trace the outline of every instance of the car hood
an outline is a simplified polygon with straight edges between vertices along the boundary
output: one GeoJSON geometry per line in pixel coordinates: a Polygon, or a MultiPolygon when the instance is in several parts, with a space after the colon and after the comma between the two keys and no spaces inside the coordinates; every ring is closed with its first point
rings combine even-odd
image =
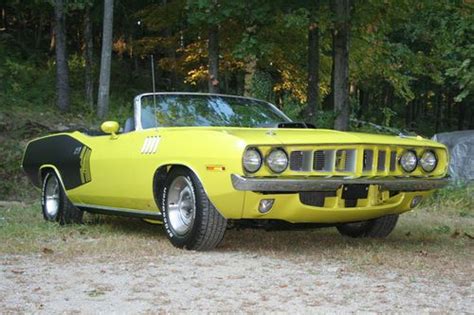
{"type": "Polygon", "coordinates": [[[361,133],[319,129],[262,129],[238,128],[234,129],[229,128],[224,131],[245,141],[250,145],[257,144],[266,144],[273,145],[277,144],[288,145],[332,144],[385,144],[396,145],[419,146],[426,146],[444,148],[442,144],[418,136],[414,137],[385,135],[361,133]]]}
{"type": "Polygon", "coordinates": [[[175,127],[171,128],[166,128],[166,132],[176,133],[189,132],[195,136],[200,137],[206,137],[213,133],[224,134],[233,138],[238,141],[243,145],[303,145],[326,144],[382,144],[393,145],[416,146],[427,146],[439,148],[445,148],[443,144],[417,136],[415,137],[386,135],[351,132],[347,132],[323,129],[294,129],[272,128],[246,128],[224,127],[175,127]]]}

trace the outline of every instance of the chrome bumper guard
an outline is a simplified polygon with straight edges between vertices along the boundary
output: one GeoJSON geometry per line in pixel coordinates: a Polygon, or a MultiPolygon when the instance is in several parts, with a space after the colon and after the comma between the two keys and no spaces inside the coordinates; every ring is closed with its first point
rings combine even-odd
{"type": "Polygon", "coordinates": [[[445,187],[449,182],[449,178],[439,178],[435,179],[423,178],[372,178],[368,179],[360,178],[320,178],[308,177],[303,179],[259,178],[244,177],[236,174],[232,174],[231,179],[233,186],[236,190],[243,191],[268,192],[291,192],[314,191],[334,191],[344,185],[357,184],[378,185],[382,190],[401,191],[425,191],[445,187]]]}

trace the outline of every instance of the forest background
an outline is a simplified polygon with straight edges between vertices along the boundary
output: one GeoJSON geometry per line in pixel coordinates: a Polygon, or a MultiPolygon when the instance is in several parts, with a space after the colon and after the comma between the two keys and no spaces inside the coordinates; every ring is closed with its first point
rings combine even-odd
{"type": "Polygon", "coordinates": [[[23,195],[15,188],[22,177],[19,166],[24,145],[28,139],[54,130],[76,125],[97,127],[105,118],[123,122],[132,112],[131,101],[136,94],[152,91],[151,60],[153,55],[157,91],[215,92],[251,96],[273,102],[295,120],[310,122],[321,128],[383,132],[411,132],[429,137],[438,132],[474,129],[474,6],[473,1],[343,0],[307,0],[293,1],[271,0],[238,1],[212,0],[57,0],[51,1],[29,0],[2,0],[0,7],[0,149],[3,155],[0,166],[0,199],[17,199],[23,195]]]}

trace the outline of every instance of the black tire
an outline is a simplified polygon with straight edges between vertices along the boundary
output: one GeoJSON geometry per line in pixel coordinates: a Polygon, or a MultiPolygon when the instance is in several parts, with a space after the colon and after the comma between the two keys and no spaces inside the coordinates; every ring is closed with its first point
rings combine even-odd
{"type": "MultiPolygon", "coordinates": [[[[217,210],[210,201],[207,196],[202,185],[196,175],[186,168],[173,168],[168,175],[165,181],[162,198],[163,226],[167,236],[170,241],[175,247],[201,251],[214,249],[222,241],[227,225],[227,221],[217,210]],[[180,218],[183,218],[182,202],[183,191],[180,192],[180,200],[177,209],[171,210],[175,212],[171,214],[174,221],[170,220],[170,210],[168,206],[169,202],[173,197],[171,190],[180,188],[174,186],[176,181],[182,181],[185,180],[187,192],[194,194],[194,198],[189,198],[194,200],[194,207],[192,211],[190,222],[186,227],[186,231],[178,232],[176,222],[177,218],[176,213],[180,213],[180,218]]],[[[188,205],[192,205],[191,201],[188,205]]]]}
{"type": "Polygon", "coordinates": [[[340,234],[351,237],[358,238],[364,237],[379,238],[384,238],[388,236],[393,230],[397,223],[399,215],[397,214],[393,214],[373,219],[371,220],[353,223],[349,223],[338,225],[337,228],[340,234]]]}
{"type": "Polygon", "coordinates": [[[45,174],[43,180],[41,200],[43,217],[47,221],[53,221],[58,222],[62,225],[69,224],[82,224],[83,212],[76,207],[70,202],[63,189],[59,179],[53,171],[50,171],[45,174]],[[57,200],[54,198],[57,203],[57,211],[52,211],[48,204],[48,197],[51,193],[51,190],[55,191],[55,196],[57,193],[57,200]],[[56,188],[54,188],[56,184],[56,188]]]}

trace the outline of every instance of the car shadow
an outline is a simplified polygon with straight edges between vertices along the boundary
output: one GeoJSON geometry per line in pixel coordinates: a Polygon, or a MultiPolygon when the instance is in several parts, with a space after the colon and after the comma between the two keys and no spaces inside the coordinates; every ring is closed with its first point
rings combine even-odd
{"type": "MultiPolygon", "coordinates": [[[[412,231],[406,225],[394,231],[389,237],[382,239],[353,238],[341,236],[334,227],[329,227],[300,230],[269,230],[248,228],[244,229],[231,229],[227,230],[223,241],[215,251],[222,252],[235,252],[239,251],[260,252],[304,254],[324,251],[348,251],[352,250],[367,251],[387,250],[391,249],[409,251],[436,245],[440,243],[440,239],[435,235],[412,231]]],[[[161,225],[148,223],[140,219],[99,215],[95,215],[86,219],[86,225],[93,226],[106,225],[108,232],[119,235],[130,235],[167,241],[166,236],[161,225]]]]}
{"type": "Polygon", "coordinates": [[[143,237],[154,237],[159,236],[166,237],[163,231],[161,224],[155,224],[149,223],[141,219],[137,218],[133,218],[117,216],[113,216],[93,214],[88,214],[84,221],[86,226],[101,227],[105,226],[109,227],[109,233],[116,234],[126,234],[135,235],[143,237]]]}
{"type": "Polygon", "coordinates": [[[440,241],[438,239],[421,234],[411,232],[404,229],[394,231],[391,235],[384,239],[364,238],[352,238],[340,235],[334,227],[327,227],[323,228],[310,229],[302,231],[275,231],[255,230],[249,229],[240,231],[236,230],[228,231],[220,248],[224,251],[230,251],[237,250],[250,251],[261,250],[259,251],[282,252],[300,254],[305,252],[339,250],[367,250],[376,251],[382,248],[387,249],[408,250],[435,245],[440,241]]]}

